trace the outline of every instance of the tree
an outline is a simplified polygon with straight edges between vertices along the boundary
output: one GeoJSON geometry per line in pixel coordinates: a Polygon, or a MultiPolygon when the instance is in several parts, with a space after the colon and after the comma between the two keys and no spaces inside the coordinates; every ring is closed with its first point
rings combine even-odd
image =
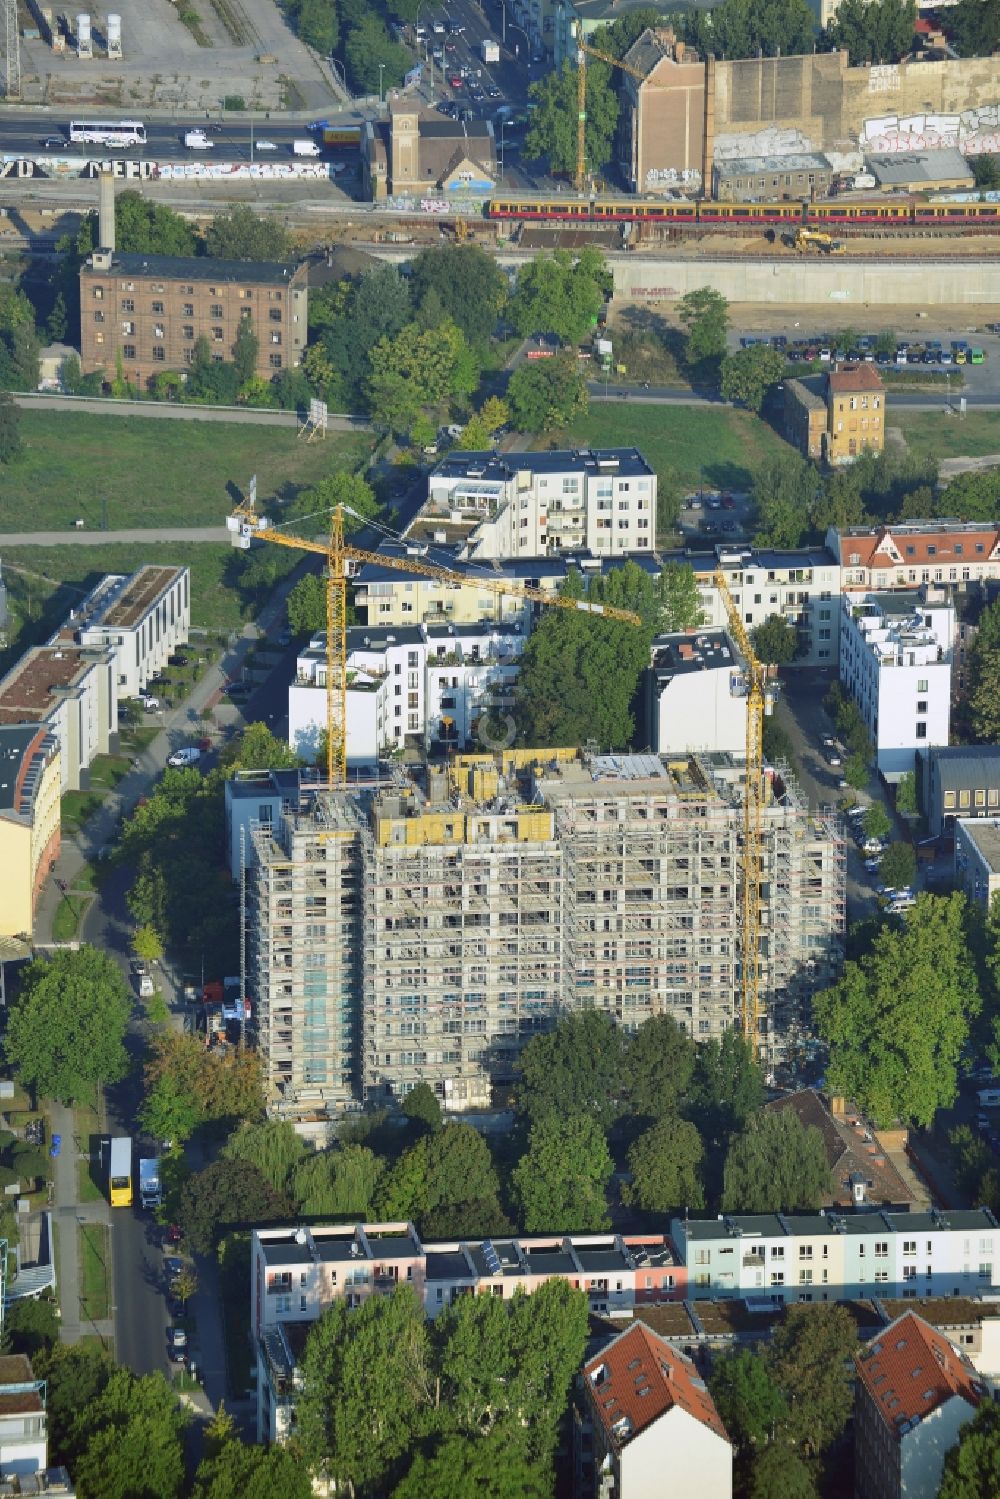
{"type": "MultiPolygon", "coordinates": [[[[121,253],[129,253],[191,256],[197,254],[198,240],[195,231],[185,218],[166,205],[153,203],[138,191],[127,190],[116,194],[115,207],[116,246],[121,253]]],[[[90,216],[86,224],[91,235],[97,235],[97,214],[90,216]]],[[[91,238],[85,249],[84,254],[96,247],[96,238],[91,238]]]]}
{"type": "Polygon", "coordinates": [[[915,815],[918,811],[915,775],[912,771],[904,774],[896,785],[895,790],[897,812],[904,816],[915,815]]]}
{"type": "Polygon", "coordinates": [[[703,376],[713,370],[726,353],[726,335],[729,321],[728,303],[721,293],[707,287],[701,287],[685,294],[677,303],[677,315],[685,331],[684,360],[689,368],[703,376]]]}
{"type": "Polygon", "coordinates": [[[0,395],[0,464],[7,465],[15,462],[23,456],[24,444],[20,434],[20,410],[13,397],[7,390],[1,390],[0,395]]]}
{"type": "Polygon", "coordinates": [[[712,52],[717,56],[732,59],[754,57],[761,53],[766,56],[800,55],[811,51],[814,44],[814,18],[806,0],[758,0],[752,7],[739,0],[723,0],[723,4],[713,9],[710,19],[701,11],[683,12],[679,18],[683,39],[704,53],[712,52]]]}
{"type": "Polygon", "coordinates": [[[735,1030],[729,1030],[719,1039],[711,1038],[697,1047],[694,1075],[691,1090],[691,1111],[704,1137],[720,1145],[732,1131],[741,1129],[764,1103],[764,1080],[752,1046],[735,1030]]]}
{"type": "Polygon", "coordinates": [[[576,344],[587,334],[597,319],[612,282],[601,250],[587,248],[575,254],[565,250],[535,257],[519,271],[508,315],[523,338],[541,334],[553,334],[565,344],[576,344]]]}
{"type": "Polygon", "coordinates": [[[239,388],[242,390],[255,376],[259,350],[259,341],[253,330],[251,317],[241,319],[232,348],[233,363],[239,388]]]}
{"type": "Polygon", "coordinates": [[[704,622],[705,616],[701,601],[698,580],[690,564],[670,561],[664,564],[660,574],[659,589],[661,611],[657,630],[667,633],[698,629],[704,622]]]}
{"type": "Polygon", "coordinates": [[[191,1265],[185,1264],[179,1273],[172,1281],[172,1292],[186,1309],[187,1302],[197,1293],[199,1283],[197,1273],[191,1265]]]}
{"type": "Polygon", "coordinates": [[[324,576],[309,572],[299,579],[288,594],[286,607],[289,629],[294,636],[311,635],[326,628],[327,584],[324,576]]]}
{"type": "Polygon", "coordinates": [[[585,380],[572,356],[566,355],[519,366],[512,374],[507,387],[507,397],[514,426],[519,432],[528,433],[550,432],[568,427],[585,417],[589,408],[589,396],[585,380]]]}
{"type": "Polygon", "coordinates": [[[158,962],[163,956],[163,946],[162,939],[154,927],[148,924],[138,926],[133,936],[132,946],[136,956],[148,962],[158,962]]]}
{"type": "Polygon", "coordinates": [[[970,653],[968,676],[968,710],[973,733],[978,742],[995,743],[1000,737],[1000,600],[985,608],[980,616],[978,631],[970,653]]]}
{"type": "Polygon", "coordinates": [[[59,291],[56,295],[46,323],[46,333],[50,342],[57,343],[64,341],[67,335],[68,327],[68,320],[66,302],[63,292],[59,291]]]}
{"type": "Polygon", "coordinates": [[[916,0],[875,0],[874,4],[862,0],[841,0],[834,17],[826,29],[825,38],[832,48],[848,51],[851,67],[871,64],[896,64],[912,51],[916,17],[916,0]]]}
{"type": "Polygon", "coordinates": [[[975,187],[980,191],[994,191],[1000,188],[1000,160],[996,155],[984,154],[971,158],[969,163],[973,171],[975,187]]]}
{"type": "Polygon", "coordinates": [[[438,408],[451,396],[471,393],[478,381],[478,370],[469,381],[466,366],[467,345],[461,330],[449,319],[434,328],[423,329],[416,323],[408,324],[394,339],[382,338],[371,352],[371,374],[367,385],[373,418],[395,431],[407,429],[422,407],[438,408]]]}
{"type": "Polygon", "coordinates": [[[367,1297],[359,1308],[348,1310],[344,1299],[335,1303],[311,1329],[301,1363],[303,1387],[297,1401],[297,1434],[308,1465],[340,1486],[367,1493],[382,1487],[387,1474],[408,1450],[430,1403],[431,1379],[429,1333],[423,1309],[411,1286],[399,1286],[390,1296],[367,1297]]]}
{"type": "Polygon", "coordinates": [[[74,1430],[79,1414],[92,1406],[105,1387],[114,1367],[105,1349],[91,1343],[61,1344],[57,1342],[49,1352],[35,1356],[33,1360],[36,1376],[47,1380],[47,1414],[50,1462],[74,1466],[78,1450],[74,1430]]]}
{"type": "Polygon", "coordinates": [[[752,1465],[752,1479],[748,1499],[817,1499],[817,1490],[810,1468],[795,1452],[782,1443],[763,1448],[755,1458],[752,1465]]]}
{"type": "Polygon", "coordinates": [[[1000,45],[1000,3],[996,0],[960,0],[949,16],[949,34],[957,50],[965,57],[989,57],[1000,45]]]}
{"type": "Polygon", "coordinates": [[[885,926],[878,934],[871,950],[857,961],[848,961],[839,983],[813,997],[814,1024],[831,1049],[827,1077],[830,1090],[848,1096],[881,1127],[898,1119],[928,1127],[938,1109],[950,1107],[957,1094],[957,1063],[981,1004],[976,976],[967,948],[964,896],[956,893],[944,898],[921,893],[901,930],[885,926]]]}
{"type": "Polygon", "coordinates": [[[156,1140],[169,1141],[174,1145],[182,1145],[189,1139],[205,1120],[204,1110],[191,1092],[179,1085],[175,1079],[167,1076],[162,1078],[147,1092],[139,1111],[139,1122],[142,1130],[156,1140]]]}
{"type": "Polygon", "coordinates": [[[480,1237],[503,1232],[505,1220],[499,1205],[499,1182],[488,1145],[475,1128],[452,1120],[434,1133],[425,1135],[401,1156],[396,1165],[380,1183],[378,1202],[379,1216],[385,1219],[416,1219],[425,1237],[480,1237]]]}
{"type": "Polygon", "coordinates": [[[650,1016],[623,1044],[624,1054],[621,1066],[621,1077],[632,1114],[655,1121],[672,1116],[688,1094],[695,1063],[695,1046],[686,1033],[668,1014],[650,1016]]]}
{"type": "MultiPolygon", "coordinates": [[[[301,493],[289,509],[289,518],[331,511],[339,505],[343,508],[345,533],[350,533],[379,515],[380,507],[372,487],[361,474],[340,470],[319,481],[313,488],[301,493]]],[[[330,524],[324,519],[324,529],[330,524]]]]}
{"type": "Polygon", "coordinates": [[[642,671],[647,667],[650,634],[625,622],[563,610],[547,611],[533,631],[523,652],[514,694],[516,723],[520,740],[528,746],[581,745],[592,739],[607,748],[624,748],[631,743],[635,727],[632,709],[642,671]]]}
{"type": "Polygon", "coordinates": [[[292,1176],[308,1153],[305,1143],[291,1124],[285,1121],[269,1119],[254,1123],[244,1123],[223,1147],[222,1155],[231,1160],[244,1162],[255,1167],[264,1179],[276,1193],[284,1193],[292,1176]]]}
{"type": "Polygon", "coordinates": [[[264,1111],[259,1058],[248,1051],[206,1052],[203,1043],[195,1036],[173,1032],[163,1032],[154,1036],[144,1071],[145,1086],[147,1093],[168,1079],[179,1095],[186,1095],[198,1106],[204,1119],[231,1122],[259,1119],[264,1111]]]}
{"type": "Polygon", "coordinates": [[[911,886],[916,876],[916,856],[910,844],[897,841],[890,844],[882,856],[879,865],[879,873],[882,884],[891,889],[903,889],[911,886]]]}
{"type": "Polygon", "coordinates": [[[314,1491],[310,1474],[292,1447],[279,1445],[267,1448],[246,1444],[237,1438],[225,1442],[214,1456],[205,1457],[196,1469],[193,1493],[194,1499],[310,1499],[314,1491]]]}
{"type": "Polygon", "coordinates": [[[308,1155],[295,1171],[291,1192],[298,1210],[303,1215],[345,1221],[364,1221],[372,1216],[373,1205],[384,1169],[382,1161],[367,1147],[357,1144],[348,1144],[341,1147],[308,1155]]]}
{"type": "Polygon", "coordinates": [[[723,1182],[722,1209],[727,1212],[765,1213],[816,1209],[830,1190],[830,1169],[820,1131],[814,1127],[804,1127],[792,1108],[762,1110],[749,1120],[743,1132],[733,1140],[726,1157],[723,1182]]]}
{"type": "Polygon", "coordinates": [[[19,1080],[37,1089],[40,1095],[67,1103],[91,1099],[98,1086],[119,1081],[127,1072],[128,1060],[123,1044],[131,1010],[131,999],[121,972],[112,957],[87,945],[77,950],[56,950],[50,957],[33,961],[24,971],[17,1001],[10,1009],[3,1044],[5,1058],[19,1080]]]}
{"type": "Polygon", "coordinates": [[[605,1012],[589,1008],[565,1014],[551,1031],[531,1037],[520,1052],[521,1081],[516,1093],[518,1111],[534,1122],[550,1114],[563,1116],[587,1113],[603,1128],[609,1127],[622,1111],[619,1095],[623,1081],[623,1033],[605,1012]]]}
{"type": "Polygon", "coordinates": [[[179,1216],[189,1242],[196,1253],[207,1254],[212,1252],[221,1234],[228,1229],[258,1224],[265,1225],[292,1216],[293,1208],[288,1198],[273,1188],[257,1167],[246,1161],[220,1158],[187,1180],[180,1192],[179,1216]]]}
{"type": "Polygon", "coordinates": [[[787,1306],[784,1320],[776,1327],[768,1355],[768,1365],[772,1376],[785,1395],[789,1408],[784,1427],[802,1454],[809,1459],[820,1456],[843,1431],[850,1415],[853,1399],[853,1355],[857,1346],[857,1325],[844,1307],[829,1302],[814,1305],[800,1304],[787,1306]]]}
{"type": "Polygon", "coordinates": [[[493,257],[476,244],[461,244],[423,250],[414,260],[410,280],[412,300],[419,307],[430,292],[434,292],[439,300],[443,316],[452,319],[470,343],[485,342],[491,336],[507,299],[508,285],[506,276],[493,257]]]}
{"type": "Polygon", "coordinates": [[[114,1370],[98,1397],[78,1413],[72,1440],[80,1451],[73,1471],[80,1499],[181,1499],[185,1478],[183,1435],[188,1418],[162,1374],[138,1377],[125,1369],[114,1370]]]}
{"type": "Polygon", "coordinates": [[[356,93],[372,95],[378,91],[381,83],[385,90],[400,88],[405,74],[412,65],[412,53],[392,40],[382,21],[375,14],[367,14],[360,23],[349,28],[344,44],[344,58],[349,83],[356,93]],[[380,78],[379,63],[385,71],[380,78]]]}
{"type": "Polygon", "coordinates": [[[986,1400],[980,1406],[974,1418],[962,1426],[958,1439],[946,1452],[941,1485],[937,1499],[993,1499],[1000,1490],[1000,1410],[992,1400],[986,1400]]]}
{"type": "Polygon", "coordinates": [[[49,1352],[57,1345],[59,1338],[59,1325],[56,1314],[56,1306],[53,1301],[41,1298],[26,1298],[14,1302],[4,1313],[3,1334],[3,1351],[9,1354],[23,1354],[33,1361],[42,1351],[49,1352]]]}
{"type": "Polygon", "coordinates": [[[867,837],[880,840],[886,838],[892,829],[892,821],[884,806],[879,800],[869,806],[863,816],[864,831],[867,837]]]}
{"type": "Polygon", "coordinates": [[[550,1230],[557,1224],[563,1232],[602,1232],[611,1225],[605,1195],[614,1168],[601,1127],[590,1114],[548,1114],[532,1125],[527,1151],[511,1174],[512,1189],[520,1211],[520,1222],[527,1233],[550,1230]]]}
{"type": "Polygon", "coordinates": [[[786,664],[793,660],[798,652],[798,637],[794,626],[777,613],[768,617],[751,631],[751,640],[758,659],[763,663],[786,664]]]}
{"type": "Polygon", "coordinates": [[[714,1360],[708,1382],[710,1391],[727,1432],[742,1456],[764,1449],[773,1438],[776,1427],[784,1421],[787,1413],[787,1403],[771,1374],[768,1363],[755,1351],[743,1346],[714,1360]]]}
{"type": "Polygon", "coordinates": [[[401,1111],[405,1117],[411,1121],[411,1125],[417,1127],[419,1133],[433,1133],[441,1127],[442,1119],[441,1107],[433,1088],[428,1084],[423,1082],[418,1084],[408,1093],[401,1106],[401,1111]]]}
{"type": "MultiPolygon", "coordinates": [[[[576,67],[567,59],[560,70],[529,86],[529,95],[536,104],[522,150],[525,160],[532,161],[547,158],[550,173],[571,177],[575,174],[577,161],[578,80],[576,67]]],[[[585,162],[589,172],[601,172],[611,159],[619,112],[619,106],[609,66],[595,59],[588,59],[586,76],[585,162]]]]}
{"type": "Polygon", "coordinates": [[[703,1147],[697,1128],[689,1122],[675,1116],[662,1118],[634,1142],[628,1153],[628,1166],[634,1180],[622,1189],[622,1201],[649,1213],[665,1214],[673,1210],[704,1208],[705,1200],[700,1174],[703,1147]]]}
{"type": "Polygon", "coordinates": [[[762,547],[799,548],[811,531],[810,508],[818,487],[818,475],[814,466],[792,451],[779,453],[768,459],[753,473],[752,500],[756,516],[755,545],[762,547]]]}
{"type": "Polygon", "coordinates": [[[868,758],[860,754],[850,754],[844,765],[844,778],[850,788],[856,791],[862,791],[866,789],[869,779],[868,758]]]}
{"type": "Polygon", "coordinates": [[[548,1499],[552,1492],[551,1474],[541,1471],[523,1454],[523,1435],[508,1422],[493,1429],[486,1435],[457,1435],[442,1438],[429,1453],[417,1452],[405,1478],[392,1490],[392,1499],[460,1499],[464,1496],[476,1496],[480,1499],[548,1499]]]}
{"type": "Polygon", "coordinates": [[[740,349],[722,359],[720,367],[720,392],[724,399],[739,403],[755,414],[759,414],[768,390],[780,382],[785,372],[785,358],[780,352],[763,344],[754,344],[749,347],[740,349]]]}
{"type": "Polygon", "coordinates": [[[236,204],[212,218],[205,232],[205,247],[208,255],[222,259],[250,262],[285,262],[291,254],[291,245],[287,231],[280,223],[247,204],[236,204]]]}
{"type": "Polygon", "coordinates": [[[264,722],[254,722],[246,725],[236,738],[225,747],[221,759],[227,774],[237,770],[284,769],[297,768],[301,762],[286,740],[278,738],[264,722]]]}

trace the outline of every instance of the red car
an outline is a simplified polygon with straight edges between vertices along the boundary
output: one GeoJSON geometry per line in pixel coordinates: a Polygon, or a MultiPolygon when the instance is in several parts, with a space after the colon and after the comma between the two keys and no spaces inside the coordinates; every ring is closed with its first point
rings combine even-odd
{"type": "Polygon", "coordinates": [[[168,1227],[166,1233],[166,1239],[169,1244],[174,1245],[178,1244],[182,1241],[183,1235],[181,1227],[175,1224],[168,1227]]]}
{"type": "Polygon", "coordinates": [[[725,492],[722,497],[722,507],[727,510],[733,510],[735,507],[735,501],[731,493],[725,492]]]}
{"type": "Polygon", "coordinates": [[[448,80],[447,80],[450,87],[457,90],[462,88],[463,84],[463,79],[457,74],[449,75],[448,80]]]}

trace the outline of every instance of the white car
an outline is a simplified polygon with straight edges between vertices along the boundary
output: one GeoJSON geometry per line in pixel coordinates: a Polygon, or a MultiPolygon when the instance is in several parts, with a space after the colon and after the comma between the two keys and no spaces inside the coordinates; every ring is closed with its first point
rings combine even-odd
{"type": "Polygon", "coordinates": [[[177,750],[168,757],[167,765],[175,768],[193,765],[199,761],[202,753],[200,749],[194,746],[187,746],[177,750]]]}
{"type": "Polygon", "coordinates": [[[160,707],[160,701],[156,696],[148,694],[140,694],[139,701],[142,707],[146,711],[157,711],[160,707]]]}
{"type": "Polygon", "coordinates": [[[254,143],[254,149],[259,152],[274,152],[279,149],[276,143],[267,139],[257,139],[254,143]]]}

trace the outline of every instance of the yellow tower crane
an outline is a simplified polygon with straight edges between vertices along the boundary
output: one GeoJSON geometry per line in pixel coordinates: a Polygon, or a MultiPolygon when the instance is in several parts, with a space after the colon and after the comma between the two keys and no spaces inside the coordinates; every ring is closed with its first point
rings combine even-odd
{"type": "Polygon", "coordinates": [[[382,555],[347,544],[344,538],[344,516],[346,512],[362,523],[365,519],[346,506],[338,505],[332,511],[329,537],[325,539],[299,537],[272,526],[266,517],[258,514],[250,501],[236,506],[226,521],[233,545],[246,551],[254,539],[320,554],[327,559],[326,615],[327,683],[327,769],[330,788],[345,786],[347,779],[347,562],[369,562],[405,573],[413,573],[553,607],[577,610],[613,618],[639,626],[643,621],[635,612],[582,600],[552,595],[532,586],[476,574],[464,574],[414,556],[412,560],[382,555]]]}
{"type": "Polygon", "coordinates": [[[583,39],[582,23],[578,21],[574,23],[577,59],[577,96],[578,110],[575,185],[577,192],[583,192],[586,170],[586,58],[590,56],[627,73],[641,82],[645,80],[645,75],[622,60],[589,46],[583,39]]]}
{"type": "Polygon", "coordinates": [[[760,1047],[760,1022],[762,1015],[760,992],[761,945],[761,905],[760,896],[763,808],[763,719],[770,705],[764,668],[755,653],[740,613],[730,591],[722,566],[716,568],[714,582],[724,603],[733,640],[746,661],[749,675],[746,726],[746,764],[744,802],[744,831],[741,867],[741,902],[742,934],[740,1014],[743,1034],[757,1057],[760,1047]]]}

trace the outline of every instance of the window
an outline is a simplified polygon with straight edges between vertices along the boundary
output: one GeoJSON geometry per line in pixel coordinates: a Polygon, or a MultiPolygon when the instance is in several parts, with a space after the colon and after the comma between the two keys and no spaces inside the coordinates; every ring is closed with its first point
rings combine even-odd
{"type": "Polygon", "coordinates": [[[918,699],[916,707],[917,714],[926,714],[928,710],[927,701],[926,699],[918,699]]]}
{"type": "Polygon", "coordinates": [[[903,1252],[904,1256],[915,1256],[917,1251],[917,1246],[916,1241],[903,1241],[903,1252]]]}
{"type": "Polygon", "coordinates": [[[282,336],[280,332],[272,332],[270,336],[270,341],[272,345],[280,346],[282,342],[282,336]]]}
{"type": "Polygon", "coordinates": [[[927,735],[927,726],[926,722],[918,721],[915,727],[915,736],[917,740],[926,739],[927,735]]]}
{"type": "Polygon", "coordinates": [[[221,343],[224,337],[222,328],[218,326],[214,326],[212,329],[212,338],[213,342],[221,343]]]}
{"type": "Polygon", "coordinates": [[[917,690],[918,694],[927,693],[929,684],[928,679],[918,679],[917,684],[917,690]]]}
{"type": "Polygon", "coordinates": [[[269,357],[269,364],[271,368],[278,370],[282,369],[282,356],[279,354],[271,354],[269,357]]]}
{"type": "Polygon", "coordinates": [[[121,302],[121,310],[124,312],[134,312],[135,308],[134,299],[124,298],[121,302]]]}
{"type": "Polygon", "coordinates": [[[210,316],[214,318],[223,318],[223,309],[222,304],[213,303],[210,308],[210,316]]]}
{"type": "Polygon", "coordinates": [[[282,320],[282,309],[273,307],[269,309],[269,319],[271,322],[280,323],[282,320]]]}
{"type": "Polygon", "coordinates": [[[183,325],[182,330],[182,336],[187,341],[194,341],[194,329],[193,325],[183,325]]]}
{"type": "Polygon", "coordinates": [[[888,1241],[876,1241],[875,1246],[875,1258],[887,1258],[888,1254],[888,1241]]]}
{"type": "Polygon", "coordinates": [[[151,310],[154,315],[161,315],[165,312],[164,302],[156,300],[151,303],[151,310]]]}
{"type": "Polygon", "coordinates": [[[783,1271],[771,1271],[770,1284],[773,1286],[783,1286],[785,1278],[783,1271]]]}
{"type": "Polygon", "coordinates": [[[104,296],[104,288],[100,286],[95,286],[93,289],[93,296],[95,300],[103,300],[104,296]]]}
{"type": "Polygon", "coordinates": [[[182,316],[191,317],[194,315],[194,306],[190,303],[185,303],[182,307],[182,316]]]}
{"type": "Polygon", "coordinates": [[[136,356],[136,349],[135,345],[125,344],[122,349],[123,357],[127,359],[134,359],[136,356]]]}
{"type": "Polygon", "coordinates": [[[161,362],[165,361],[165,349],[163,345],[153,345],[152,354],[154,361],[161,362]]]}

